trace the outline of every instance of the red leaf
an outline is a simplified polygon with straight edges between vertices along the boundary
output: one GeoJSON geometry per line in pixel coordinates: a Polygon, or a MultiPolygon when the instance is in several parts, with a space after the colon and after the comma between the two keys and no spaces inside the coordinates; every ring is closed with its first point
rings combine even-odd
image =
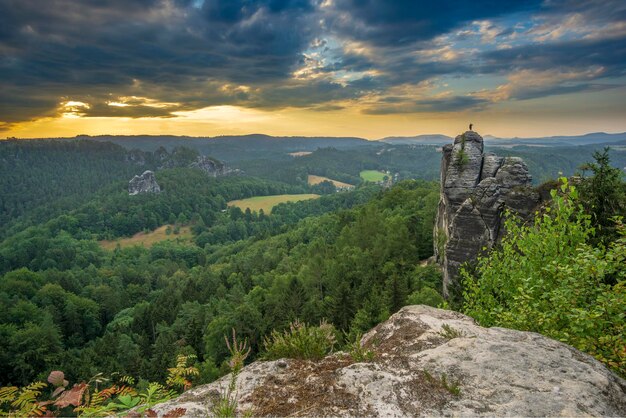
{"type": "Polygon", "coordinates": [[[76,385],[71,389],[64,392],[57,400],[54,404],[60,408],[66,407],[70,405],[77,407],[81,405],[82,397],[84,392],[87,387],[87,383],[83,383],[76,385]]]}
{"type": "Polygon", "coordinates": [[[179,418],[184,416],[186,412],[186,408],[177,408],[167,412],[163,417],[164,418],[179,418]]]}
{"type": "Polygon", "coordinates": [[[62,386],[60,386],[55,389],[51,396],[53,397],[53,398],[57,396],[66,389],[62,386]]]}

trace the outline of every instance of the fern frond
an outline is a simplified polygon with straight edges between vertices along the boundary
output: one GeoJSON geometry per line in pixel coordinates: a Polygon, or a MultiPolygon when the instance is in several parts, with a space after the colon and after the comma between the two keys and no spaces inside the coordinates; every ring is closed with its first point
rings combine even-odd
{"type": "Polygon", "coordinates": [[[8,386],[10,387],[1,387],[0,390],[0,404],[6,403],[7,402],[11,402],[15,399],[15,395],[16,395],[19,389],[17,387],[13,386],[8,386]]]}
{"type": "Polygon", "coordinates": [[[18,410],[23,411],[33,412],[38,407],[37,402],[37,398],[41,393],[43,389],[48,385],[43,382],[34,382],[21,389],[16,397],[11,404],[11,406],[18,410]]]}

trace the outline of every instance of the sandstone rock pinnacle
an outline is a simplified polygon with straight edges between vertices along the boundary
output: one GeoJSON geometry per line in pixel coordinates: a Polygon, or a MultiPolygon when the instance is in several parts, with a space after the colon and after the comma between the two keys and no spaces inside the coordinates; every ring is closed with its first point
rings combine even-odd
{"type": "Polygon", "coordinates": [[[443,269],[443,284],[444,294],[449,295],[451,286],[455,284],[460,266],[465,262],[475,259],[484,248],[491,248],[503,234],[503,212],[507,207],[521,216],[526,217],[533,213],[539,202],[539,196],[531,188],[532,179],[523,160],[516,157],[500,157],[493,154],[484,154],[483,138],[475,131],[468,131],[455,138],[454,143],[444,146],[441,168],[441,190],[434,235],[434,248],[436,257],[443,269]]]}
{"type": "Polygon", "coordinates": [[[160,187],[157,182],[154,172],[147,170],[140,176],[136,175],[129,182],[129,195],[135,195],[145,193],[158,193],[161,191],[160,187]]]}

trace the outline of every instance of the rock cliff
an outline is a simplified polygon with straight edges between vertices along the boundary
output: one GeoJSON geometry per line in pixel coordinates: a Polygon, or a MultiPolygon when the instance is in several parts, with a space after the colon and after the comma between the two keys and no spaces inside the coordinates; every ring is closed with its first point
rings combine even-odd
{"type": "MultiPolygon", "coordinates": [[[[243,369],[237,381],[237,414],[250,413],[254,416],[452,416],[626,416],[626,383],[593,358],[569,346],[534,333],[498,328],[484,328],[476,325],[472,319],[459,313],[422,306],[407,306],[363,337],[361,344],[375,353],[373,361],[356,363],[347,354],[339,353],[327,357],[320,361],[286,360],[253,363],[243,369]]],[[[152,408],[161,416],[177,408],[182,408],[187,416],[209,416],[214,403],[229,385],[229,375],[215,382],[190,390],[178,398],[152,408]]]]}
{"type": "Polygon", "coordinates": [[[129,181],[129,195],[135,195],[145,193],[158,193],[161,191],[160,187],[157,182],[154,172],[147,170],[140,176],[136,175],[129,181]]]}
{"type": "Polygon", "coordinates": [[[456,137],[454,143],[444,146],[442,150],[441,177],[441,193],[434,232],[435,255],[443,270],[443,284],[444,294],[448,295],[451,287],[455,284],[460,266],[465,262],[475,259],[485,247],[490,248],[496,243],[503,233],[503,213],[506,207],[523,217],[527,217],[534,212],[540,201],[539,195],[532,190],[531,183],[532,179],[523,160],[516,157],[502,157],[484,153],[483,138],[475,131],[468,131],[456,137]]]}
{"type": "Polygon", "coordinates": [[[215,177],[233,174],[240,170],[233,170],[227,167],[221,162],[203,155],[197,157],[196,161],[192,162],[189,166],[191,168],[198,168],[200,169],[210,176],[215,177]]]}

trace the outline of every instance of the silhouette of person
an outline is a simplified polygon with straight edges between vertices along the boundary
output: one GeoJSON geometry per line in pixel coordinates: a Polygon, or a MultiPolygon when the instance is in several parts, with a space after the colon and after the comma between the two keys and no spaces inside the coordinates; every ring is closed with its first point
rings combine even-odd
{"type": "Polygon", "coordinates": [[[473,124],[471,122],[469,125],[469,130],[472,131],[473,124]]]}

